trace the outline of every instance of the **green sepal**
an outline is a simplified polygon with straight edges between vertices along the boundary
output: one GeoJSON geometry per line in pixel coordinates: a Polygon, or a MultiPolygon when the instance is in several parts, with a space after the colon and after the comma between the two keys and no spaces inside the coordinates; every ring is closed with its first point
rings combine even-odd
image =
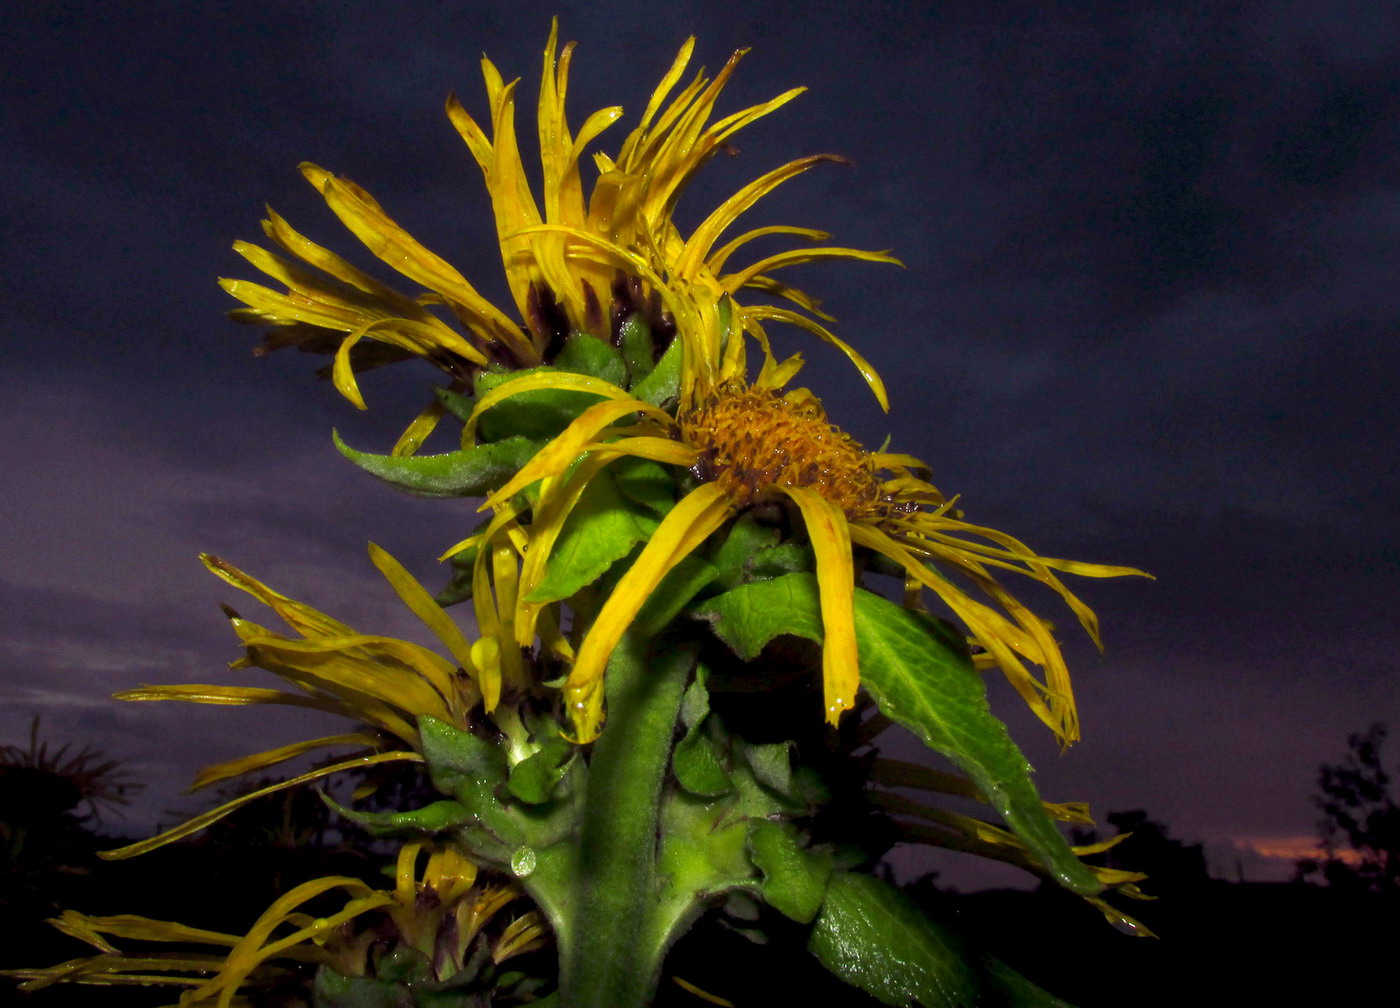
{"type": "Polygon", "coordinates": [[[620,352],[626,364],[629,377],[628,389],[633,389],[652,372],[655,366],[655,348],[650,327],[641,312],[634,312],[623,320],[619,328],[620,352]]]}
{"type": "Polygon", "coordinates": [[[678,398],[682,351],[681,347],[682,341],[675,337],[656,364],[655,368],[643,379],[635,384],[631,390],[635,397],[654,406],[662,407],[678,398]]]}
{"type": "Polygon", "coordinates": [[[396,983],[363,977],[347,977],[324,966],[317,970],[312,996],[314,1008],[402,1008],[413,1005],[412,994],[405,988],[396,983]]]}
{"type": "Polygon", "coordinates": [[[836,871],[831,875],[808,942],[808,949],[831,973],[888,1005],[903,1008],[971,1008],[982,1003],[982,980],[958,937],[928,919],[911,899],[896,888],[870,875],[836,871]]]}
{"type": "Polygon", "coordinates": [[[510,851],[526,842],[527,838],[520,822],[502,803],[496,794],[508,777],[506,757],[500,747],[467,731],[461,730],[424,714],[417,719],[423,750],[433,785],[442,793],[453,796],[471,815],[471,819],[461,827],[460,834],[474,852],[499,860],[507,859],[510,851]]]}
{"type": "Polygon", "coordinates": [[[473,398],[448,388],[440,386],[433,386],[433,391],[438,401],[448,413],[463,423],[467,422],[474,407],[475,403],[473,398]]]}
{"type": "Polygon", "coordinates": [[[672,755],[673,771],[681,787],[698,797],[711,798],[726,794],[734,789],[714,741],[703,729],[709,712],[708,692],[704,684],[703,675],[698,675],[687,689],[682,701],[680,717],[685,733],[674,749],[672,755]]]}
{"type": "MultiPolygon", "coordinates": [[[[988,706],[983,680],[973,667],[964,643],[952,628],[921,613],[909,611],[859,587],[855,591],[855,620],[862,682],[883,713],[913,731],[926,745],[946,756],[965,772],[1034,856],[1061,885],[1081,895],[1093,896],[1105,888],[1080,861],[1046,812],[1030,777],[1028,762],[988,706]]],[[[792,633],[821,643],[822,632],[817,581],[813,574],[797,573],[740,586],[704,602],[696,615],[713,620],[716,632],[743,658],[752,659],[776,636],[792,633]]]]}
{"type": "MultiPolygon", "coordinates": [[[[475,563],[480,550],[480,543],[473,543],[448,558],[453,572],[448,584],[434,596],[434,600],[439,606],[446,607],[470,600],[474,593],[474,573],[475,563]]],[[[489,522],[483,522],[474,529],[473,533],[485,526],[489,522]]]]}
{"type": "Polygon", "coordinates": [[[576,331],[571,334],[554,360],[554,365],[560,370],[589,375],[600,378],[623,388],[627,382],[628,368],[621,351],[611,344],[581,331],[576,331]]]}
{"type": "MultiPolygon", "coordinates": [[[[585,410],[600,401],[599,394],[567,389],[543,388],[520,393],[500,401],[478,416],[477,437],[484,442],[496,442],[516,435],[538,440],[549,440],[560,433],[585,410]]],[[[482,372],[476,378],[476,394],[478,398],[506,383],[530,375],[562,372],[559,368],[545,366],[506,372],[482,372]]]]}
{"type": "Polygon", "coordinates": [[[764,900],[775,909],[799,923],[811,923],[822,905],[833,869],[831,858],[809,850],[800,842],[798,830],[791,824],[759,819],[750,822],[747,840],[751,859],[763,876],[761,890],[764,900]]]}
{"type": "Polygon", "coordinates": [[[543,804],[553,798],[557,787],[567,772],[569,762],[577,752],[577,747],[556,732],[543,737],[538,751],[511,767],[506,785],[510,792],[521,801],[531,805],[543,804]]]}
{"type": "Polygon", "coordinates": [[[777,743],[740,745],[736,748],[743,756],[757,781],[778,795],[800,802],[804,799],[795,788],[791,760],[791,741],[777,743]]]}
{"type": "Polygon", "coordinates": [[[470,821],[474,815],[458,801],[440,800],[416,810],[397,812],[364,812],[344,807],[323,792],[320,797],[333,812],[361,827],[373,836],[382,837],[429,835],[440,833],[470,821]]]}
{"type": "Polygon", "coordinates": [[[651,513],[623,499],[610,472],[604,468],[593,477],[569,515],[550,553],[545,578],[526,598],[531,602],[550,602],[570,597],[583,587],[595,581],[615,563],[630,553],[636,544],[649,538],[659,525],[659,519],[651,513]]]}
{"type": "Polygon", "coordinates": [[[340,452],[354,464],[394,487],[419,496],[438,498],[482,496],[504,485],[542,446],[524,437],[513,437],[448,453],[398,457],[364,453],[349,447],[333,432],[334,443],[340,452]]]}

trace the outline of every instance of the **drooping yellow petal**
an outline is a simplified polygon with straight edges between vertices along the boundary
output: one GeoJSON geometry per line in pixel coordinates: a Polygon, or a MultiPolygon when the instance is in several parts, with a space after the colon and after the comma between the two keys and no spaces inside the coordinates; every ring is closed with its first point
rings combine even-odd
{"type": "Polygon", "coordinates": [[[330,765],[260,789],[241,796],[212,810],[207,811],[157,835],[117,849],[98,852],[98,856],[106,860],[122,860],[139,855],[190,835],[203,829],[239,808],[266,795],[328,776],[343,770],[360,768],[390,762],[423,762],[423,757],[416,753],[404,751],[393,751],[358,758],[330,765]]]}
{"type": "Polygon", "coordinates": [[[734,505],[725,491],[711,482],[693,490],[668,513],[629,570],[617,584],[590,627],[564,687],[567,706],[579,743],[595,739],[602,710],[602,679],[606,665],[624,632],[665,575],[694,550],[734,512],[734,505]]]}
{"type": "Polygon", "coordinates": [[[854,603],[855,580],[849,523],[844,513],[819,493],[806,487],[790,486],[783,489],[800,508],[815,556],[823,630],[822,652],[825,708],[828,721],[834,725],[842,712],[853,707],[859,684],[859,664],[855,632],[854,603]]]}
{"type": "Polygon", "coordinates": [[[882,380],[874,368],[860,353],[821,324],[800,314],[785,309],[763,306],[746,309],[746,316],[756,319],[771,319],[794,325],[807,331],[840,350],[856,367],[874,394],[884,411],[889,412],[888,396],[882,380]]]}
{"type": "Polygon", "coordinates": [[[127,701],[179,701],[236,706],[266,704],[273,704],[305,707],[353,717],[355,713],[352,708],[333,698],[296,694],[270,688],[177,684],[164,685],[144,685],[114,693],[112,698],[127,701]]]}
{"type": "Polygon", "coordinates": [[[227,1008],[237,990],[253,969],[282,950],[306,940],[314,934],[329,933],[344,922],[367,911],[391,902],[390,895],[372,890],[361,880],[343,876],[330,876],[302,883],[278,898],[259,918],[248,932],[229,953],[224,969],[194,992],[192,998],[197,1001],[217,995],[219,1008],[227,1008]],[[271,943],[266,943],[273,931],[285,921],[294,909],[334,889],[343,889],[355,898],[340,911],[318,921],[313,926],[271,943]]]}
{"type": "Polygon", "coordinates": [[[814,229],[779,225],[762,227],[748,231],[731,240],[711,254],[706,261],[706,268],[717,277],[730,256],[742,246],[758,238],[779,234],[800,237],[813,241],[827,241],[833,236],[828,232],[814,229]]]}
{"type": "Polygon", "coordinates": [[[537,362],[536,351],[519,327],[487,300],[453,267],[421,245],[388,216],[366,192],[346,179],[336,177],[314,165],[308,163],[301,166],[304,175],[321,193],[330,208],[373,254],[409,278],[442,296],[460,320],[487,344],[498,341],[508,346],[527,364],[537,362]]]}

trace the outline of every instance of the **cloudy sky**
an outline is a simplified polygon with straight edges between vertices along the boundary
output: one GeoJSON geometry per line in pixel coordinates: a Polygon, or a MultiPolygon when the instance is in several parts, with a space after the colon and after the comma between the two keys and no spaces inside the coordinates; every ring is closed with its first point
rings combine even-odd
{"type": "Polygon", "coordinates": [[[0,741],[19,742],[36,714],[50,739],[90,743],[128,760],[150,789],[125,826],[139,829],[173,806],[195,765],[306,735],[304,719],[243,710],[114,704],[105,695],[130,683],[217,681],[235,652],[216,604],[240,601],[195,561],[205,549],[368,630],[407,630],[363,550],[373,538],[434,584],[433,557],[473,523],[470,506],[402,498],[351,469],[329,445],[332,426],[365,450],[387,450],[432,372],[405,367],[364,381],[371,411],[359,415],[315,377],[308,357],[251,358],[255,335],[228,322],[215,276],[251,276],[230,242],[255,237],[265,201],[313,237],[367,263],[295,169],[307,159],[365,185],[404,226],[493,295],[505,296],[480,175],[441,111],[450,89],[476,114],[485,108],[477,60],[485,52],[532,97],[551,14],[579,45],[570,95],[572,118],[619,103],[630,115],[597,145],[612,150],[687,34],[708,67],[750,45],[722,112],[805,83],[811,92],[744,133],[682,205],[683,228],[748,179],[798,155],[831,150],[854,162],[809,173],[763,203],[747,223],[822,226],[843,244],[894,250],[907,266],[810,267],[802,277],[887,379],[894,410],[884,417],[830,353],[810,347],[810,380],[845,427],[924,457],[974,521],[1011,531],[1047,555],[1140,566],[1157,578],[1084,584],[1105,625],[1106,658],[1065,631],[1085,721],[1085,740],[1063,757],[1002,691],[995,698],[1033,758],[1046,794],[1107,810],[1143,807],[1183,838],[1209,843],[1217,873],[1280,878],[1288,869],[1248,851],[1285,849],[1312,834],[1315,769],[1374,719],[1400,724],[1396,438],[1396,332],[1400,317],[1400,33],[1374,2],[874,4],[853,13],[840,3],[669,4],[249,2],[23,4],[9,15],[3,47],[5,353],[0,366],[3,562],[0,581],[0,741]]]}

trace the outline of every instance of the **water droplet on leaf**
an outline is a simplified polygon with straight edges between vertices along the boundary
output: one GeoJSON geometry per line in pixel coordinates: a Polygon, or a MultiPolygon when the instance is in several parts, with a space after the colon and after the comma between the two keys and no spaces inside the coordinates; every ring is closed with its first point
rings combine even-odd
{"type": "Polygon", "coordinates": [[[537,859],[536,852],[528,846],[521,846],[512,853],[510,863],[512,873],[519,878],[525,878],[532,874],[536,867],[537,859]]]}

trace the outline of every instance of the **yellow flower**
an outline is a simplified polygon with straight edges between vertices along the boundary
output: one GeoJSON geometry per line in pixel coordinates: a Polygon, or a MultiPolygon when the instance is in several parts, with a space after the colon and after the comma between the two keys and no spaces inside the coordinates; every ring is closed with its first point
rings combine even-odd
{"type": "MultiPolygon", "coordinates": [[[[837,346],[857,364],[884,405],[884,391],[869,364],[825,328],[816,299],[774,278],[778,269],[819,259],[840,258],[895,262],[887,254],[835,247],[800,248],[773,254],[726,272],[734,253],[755,239],[782,234],[821,243],[831,236],[811,228],[762,226],[714,247],[736,219],[776,186],[821,162],[841,160],[826,154],[800,159],[768,172],[723,202],[686,238],[671,221],[678,199],[694,175],[740,129],[797,96],[801,88],[711,122],[715,104],[744,51],[736,52],[712,80],[700,73],[673,95],[691,58],[694,40],[688,40],[653,93],[640,121],[614,157],[593,154],[598,176],[586,198],[581,164],[588,148],[622,111],[606,107],[589,116],[575,136],[566,122],[565,103],[573,42],[557,52],[557,24],[545,49],[537,116],[543,187],[538,201],[530,189],[515,130],[515,81],[507,83],[489,59],[482,64],[490,110],[490,135],[450,96],[446,112],[483,172],[492,203],[503,263],[519,322],[488,301],[451,265],[410,237],[366,191],[311,164],[301,169],[338,217],[376,256],[425,290],[414,296],[401,294],[299,234],[273,212],[264,223],[265,234],[300,265],[241,241],[234,247],[256,267],[286,287],[285,293],[245,280],[223,280],[222,286],[247,306],[234,316],[274,327],[263,349],[291,345],[336,354],[332,375],[339,390],[363,409],[354,372],[411,356],[426,358],[460,380],[488,365],[527,367],[546,362],[573,330],[615,340],[626,317],[641,310],[663,339],[676,326],[688,341],[714,336],[720,302],[744,289],[788,300],[802,311],[762,305],[736,309],[739,327],[761,339],[764,321],[792,323],[837,346]]],[[[410,453],[436,421],[437,411],[428,410],[395,449],[410,453]]],[[[687,354],[685,368],[703,370],[724,360],[718,346],[687,354]]]]}
{"type": "MultiPolygon", "coordinates": [[[[602,677],[609,657],[645,601],[672,569],[738,512],[751,505],[787,500],[800,514],[815,556],[824,631],[823,664],[825,707],[832,723],[854,703],[859,677],[854,619],[855,547],[864,547],[892,561],[905,574],[907,606],[918,607],[921,589],[930,589],[949,607],[1037,714],[1066,744],[1078,738],[1077,714],[1063,657],[1047,623],[1024,606],[994,578],[998,570],[1010,570],[1040,581],[1061,596],[1093,639],[1099,641],[1095,614],[1060,581],[1056,571],[1100,578],[1143,573],[1134,569],[1045,558],[1007,534],[964,522],[949,500],[924,478],[926,467],[912,456],[864,450],[855,440],[828,421],[818,398],[802,388],[784,392],[780,386],[797,368],[776,366],[766,354],[765,373],[751,386],[735,378],[696,397],[674,417],[603,383],[549,375],[525,377],[502,386],[477,405],[478,412],[511,395],[549,385],[590,390],[604,396],[543,449],[482,506],[498,509],[495,524],[512,519],[524,505],[513,495],[539,482],[539,497],[523,564],[519,597],[525,600],[543,577],[553,539],[589,479],[614,459],[628,454],[690,469],[699,482],[669,513],[600,608],[577,654],[564,688],[579,740],[595,738],[602,716],[602,677]],[[1044,668],[1044,682],[1028,666],[1044,668]]],[[[530,605],[523,602],[516,629],[530,627],[530,605]]]]}
{"type": "MultiPolygon", "coordinates": [[[[179,701],[225,705],[277,704],[313,708],[344,716],[368,727],[348,733],[301,741],[202,768],[190,789],[195,790],[270,767],[318,749],[347,747],[383,751],[338,762],[249,793],[155,836],[102,855],[114,859],[133,857],[198,831],[258,797],[347,770],[393,761],[421,761],[417,718],[426,715],[459,727],[469,726],[471,710],[484,701],[488,710],[494,707],[501,690],[504,651],[519,660],[519,649],[501,649],[491,637],[469,644],[455,623],[400,564],[379,547],[370,544],[371,558],[402,600],[443,643],[452,661],[419,644],[388,637],[364,634],[311,607],[280,594],[225,561],[206,555],[201,559],[213,573],[272,608],[298,636],[291,637],[268,630],[229,611],[233,628],[245,647],[245,657],[231,664],[231,669],[258,667],[282,677],[296,692],[265,687],[234,685],[146,685],[114,694],[119,699],[134,701],[179,701]],[[409,749],[389,751],[386,740],[397,740],[409,749]]],[[[479,615],[494,605],[489,589],[475,598],[479,615]]],[[[512,718],[514,713],[503,709],[498,717],[512,718]]]]}

